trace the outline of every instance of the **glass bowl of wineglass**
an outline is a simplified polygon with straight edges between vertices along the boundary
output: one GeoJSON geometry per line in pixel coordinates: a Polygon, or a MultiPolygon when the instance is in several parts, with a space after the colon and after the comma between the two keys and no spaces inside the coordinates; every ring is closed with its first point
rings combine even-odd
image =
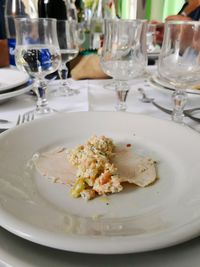
{"type": "Polygon", "coordinates": [[[183,111],[187,101],[187,96],[186,89],[188,89],[199,82],[200,82],[200,21],[169,21],[165,23],[164,38],[160,55],[158,63],[158,71],[160,78],[167,82],[176,89],[172,95],[173,103],[173,107],[172,120],[179,123],[183,123],[184,116],[183,111]]]}
{"type": "Polygon", "coordinates": [[[38,99],[37,100],[36,108],[34,111],[36,116],[47,114],[54,112],[54,110],[48,106],[48,102],[46,96],[46,91],[47,87],[46,83],[45,76],[54,72],[59,68],[61,62],[61,58],[59,46],[57,37],[56,24],[56,20],[47,18],[15,18],[16,36],[16,48],[15,52],[16,64],[19,69],[28,73],[35,81],[35,91],[38,99]]]}
{"type": "Polygon", "coordinates": [[[144,73],[146,68],[147,62],[147,58],[145,49],[143,49],[142,36],[144,28],[143,23],[145,22],[142,20],[131,20],[105,19],[105,32],[103,46],[100,57],[100,61],[103,71],[108,75],[114,78],[114,83],[117,99],[116,109],[120,111],[126,110],[126,101],[129,90],[130,89],[128,83],[125,81],[131,80],[139,76],[144,73]]]}
{"type": "Polygon", "coordinates": [[[60,94],[64,96],[70,96],[78,93],[79,91],[72,88],[70,86],[69,82],[67,81],[68,75],[68,68],[66,64],[77,56],[79,52],[79,42],[78,31],[77,22],[73,20],[70,21],[66,20],[57,20],[57,32],[59,45],[61,54],[61,58],[62,64],[60,65],[59,72],[60,80],[61,78],[60,86],[59,91],[60,89],[60,94]]]}

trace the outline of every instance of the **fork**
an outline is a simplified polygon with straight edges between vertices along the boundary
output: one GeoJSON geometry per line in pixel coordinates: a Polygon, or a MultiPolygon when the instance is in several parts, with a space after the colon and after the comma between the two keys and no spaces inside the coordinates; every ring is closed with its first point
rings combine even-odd
{"type": "Polygon", "coordinates": [[[19,114],[16,125],[19,125],[24,123],[29,122],[33,120],[34,120],[34,112],[28,112],[26,113],[22,114],[24,115],[19,114]]]}
{"type": "MultiPolygon", "coordinates": [[[[172,114],[172,110],[166,108],[158,104],[154,101],[154,98],[151,98],[147,97],[146,93],[145,93],[144,89],[140,88],[138,88],[138,91],[142,94],[142,98],[140,100],[141,102],[146,103],[151,103],[156,107],[162,111],[166,113],[171,115],[172,114]]],[[[197,122],[200,122],[200,118],[194,117],[192,114],[192,112],[200,110],[200,107],[195,107],[197,108],[193,108],[187,109],[183,111],[184,115],[197,122]]]]}

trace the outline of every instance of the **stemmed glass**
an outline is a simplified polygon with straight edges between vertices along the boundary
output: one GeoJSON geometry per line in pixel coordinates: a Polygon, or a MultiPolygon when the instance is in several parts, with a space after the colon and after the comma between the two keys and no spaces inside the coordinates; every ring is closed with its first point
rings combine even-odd
{"type": "Polygon", "coordinates": [[[60,91],[61,95],[66,96],[70,96],[79,93],[79,91],[74,89],[70,88],[69,84],[67,81],[68,73],[68,69],[66,64],[77,56],[79,51],[79,40],[77,26],[77,22],[72,20],[73,21],[61,20],[57,20],[57,28],[58,40],[61,53],[61,57],[62,63],[59,69],[59,75],[61,80],[60,87],[60,91]]]}
{"type": "Polygon", "coordinates": [[[147,26],[146,40],[147,44],[147,53],[151,54],[152,53],[159,53],[160,49],[160,47],[157,43],[156,37],[157,33],[157,24],[148,23],[147,26]]]}
{"type": "Polygon", "coordinates": [[[116,109],[119,111],[126,111],[126,101],[129,90],[129,86],[126,81],[133,79],[143,73],[144,73],[146,67],[147,61],[147,57],[143,55],[144,50],[141,42],[141,38],[143,30],[143,25],[144,21],[140,20],[119,20],[115,19],[113,20],[107,19],[109,20],[105,20],[105,31],[104,40],[100,61],[103,71],[110,76],[114,78],[114,82],[117,99],[116,109]]]}
{"type": "Polygon", "coordinates": [[[26,18],[15,18],[16,36],[16,48],[15,52],[16,64],[19,69],[28,73],[31,77],[35,79],[35,91],[37,95],[37,103],[36,108],[34,111],[37,116],[48,114],[55,111],[48,106],[48,102],[46,96],[46,91],[47,87],[46,85],[45,76],[54,72],[58,69],[61,61],[61,59],[56,30],[56,20],[54,19],[38,18],[34,19],[26,18]]]}
{"type": "Polygon", "coordinates": [[[182,124],[184,115],[183,112],[187,99],[186,89],[196,84],[200,81],[200,22],[196,21],[169,21],[165,23],[164,38],[161,53],[159,58],[158,67],[158,71],[161,78],[168,82],[175,87],[175,91],[172,95],[173,103],[173,107],[172,120],[182,124]]]}

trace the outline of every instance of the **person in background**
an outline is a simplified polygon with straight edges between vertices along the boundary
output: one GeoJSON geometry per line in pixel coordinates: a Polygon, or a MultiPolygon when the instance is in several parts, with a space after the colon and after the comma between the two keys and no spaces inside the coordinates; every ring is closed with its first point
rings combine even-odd
{"type": "Polygon", "coordinates": [[[200,0],[188,0],[183,6],[179,13],[176,15],[169,16],[165,19],[168,20],[196,20],[196,21],[200,20],[200,0]]]}
{"type": "MultiPolygon", "coordinates": [[[[169,16],[164,20],[168,21],[175,20],[180,20],[187,21],[196,20],[196,21],[200,20],[200,0],[187,0],[181,9],[178,14],[169,16]]],[[[164,24],[157,21],[153,21],[150,23],[154,23],[157,24],[157,33],[156,40],[158,44],[161,44],[163,39],[164,28],[164,24]]]]}

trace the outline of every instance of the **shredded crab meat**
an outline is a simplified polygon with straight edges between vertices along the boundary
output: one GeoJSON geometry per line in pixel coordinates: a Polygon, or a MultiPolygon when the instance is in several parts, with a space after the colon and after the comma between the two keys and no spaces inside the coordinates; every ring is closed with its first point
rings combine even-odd
{"type": "Polygon", "coordinates": [[[113,193],[121,191],[123,188],[120,183],[119,178],[117,174],[117,169],[111,162],[111,160],[114,155],[114,145],[112,139],[102,136],[98,137],[93,135],[84,145],[81,145],[71,150],[69,158],[70,163],[77,168],[77,175],[76,173],[77,182],[71,191],[72,195],[76,197],[81,196],[88,199],[95,197],[95,195],[101,195],[109,193],[113,193]],[[83,189],[77,193],[77,183],[81,183],[83,189]],[[84,190],[89,190],[92,189],[96,194],[91,194],[84,190]]]}
{"type": "Polygon", "coordinates": [[[127,182],[136,184],[142,187],[146,186],[154,181],[156,177],[155,167],[151,159],[146,159],[141,157],[138,166],[134,166],[134,169],[132,177],[121,177],[116,166],[112,161],[115,156],[115,146],[112,139],[104,136],[96,137],[98,136],[93,136],[84,144],[78,146],[70,151],[69,156],[69,161],[73,166],[77,168],[76,178],[76,182],[74,186],[71,191],[71,195],[74,197],[81,197],[88,200],[94,198],[98,195],[103,195],[108,194],[117,193],[123,190],[122,183],[127,182]]]}

